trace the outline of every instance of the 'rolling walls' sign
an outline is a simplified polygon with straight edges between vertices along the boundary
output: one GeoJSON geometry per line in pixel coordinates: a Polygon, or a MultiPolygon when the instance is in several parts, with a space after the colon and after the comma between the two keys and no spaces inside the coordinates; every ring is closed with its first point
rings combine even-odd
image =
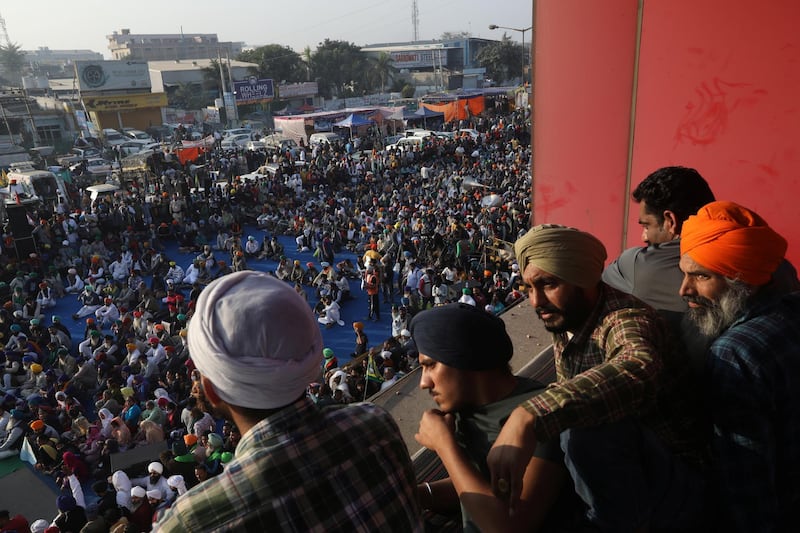
{"type": "Polygon", "coordinates": [[[274,97],[274,87],[272,79],[257,79],[254,75],[247,80],[234,83],[235,100],[237,104],[242,104],[259,103],[271,101],[274,97]]]}

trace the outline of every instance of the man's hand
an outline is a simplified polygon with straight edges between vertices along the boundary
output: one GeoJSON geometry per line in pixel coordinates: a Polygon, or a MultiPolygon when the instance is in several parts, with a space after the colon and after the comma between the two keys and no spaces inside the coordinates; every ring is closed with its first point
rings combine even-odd
{"type": "Polygon", "coordinates": [[[437,448],[447,442],[454,440],[455,420],[452,414],[446,414],[436,409],[432,409],[424,412],[420,421],[419,429],[415,437],[416,441],[421,445],[433,451],[438,453],[437,448]]]}
{"type": "Polygon", "coordinates": [[[511,414],[503,427],[487,457],[487,463],[490,470],[492,491],[499,499],[509,502],[509,514],[513,514],[515,508],[520,498],[525,470],[536,448],[536,437],[533,431],[535,416],[521,407],[517,407],[511,414]]]}

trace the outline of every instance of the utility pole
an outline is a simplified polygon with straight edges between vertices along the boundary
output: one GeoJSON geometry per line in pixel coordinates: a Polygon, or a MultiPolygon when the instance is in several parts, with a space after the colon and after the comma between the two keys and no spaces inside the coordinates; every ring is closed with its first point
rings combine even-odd
{"type": "Polygon", "coordinates": [[[2,113],[2,117],[8,132],[9,138],[13,145],[13,134],[11,130],[5,110],[5,107],[0,102],[0,113],[2,113]]]}
{"type": "Polygon", "coordinates": [[[231,64],[229,56],[229,51],[226,51],[226,58],[228,70],[229,84],[233,100],[233,107],[234,113],[235,127],[239,127],[239,122],[238,107],[236,101],[236,96],[234,88],[234,84],[232,76],[232,71],[231,64]]]}
{"type": "Polygon", "coordinates": [[[23,87],[22,91],[25,104],[28,116],[30,121],[32,132],[32,136],[34,140],[34,147],[38,147],[40,144],[40,137],[36,128],[35,121],[31,109],[30,104],[26,90],[23,87]]]}

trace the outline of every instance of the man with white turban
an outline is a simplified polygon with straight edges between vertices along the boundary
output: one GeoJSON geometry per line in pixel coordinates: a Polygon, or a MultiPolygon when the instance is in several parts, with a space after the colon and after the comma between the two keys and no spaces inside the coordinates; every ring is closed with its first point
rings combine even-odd
{"type": "Polygon", "coordinates": [[[494,494],[507,500],[511,509],[518,505],[525,469],[539,441],[560,440],[566,466],[587,509],[586,518],[599,531],[634,531],[651,525],[685,531],[703,508],[702,457],[704,435],[697,418],[692,385],[681,353],[673,350],[664,320],[648,305],[601,282],[606,252],[604,245],[589,233],[559,225],[542,225],[532,228],[513,245],[532,306],[548,331],[552,332],[557,382],[517,407],[508,418],[487,457],[494,494]]]}
{"type": "Polygon", "coordinates": [[[243,434],[234,457],[221,474],[189,490],[167,510],[154,527],[156,531],[198,531],[211,532],[280,529],[303,531],[317,530],[402,531],[422,531],[414,474],[408,453],[393,418],[372,403],[320,409],[305,394],[308,384],[318,380],[322,357],[322,340],[319,327],[307,303],[289,286],[271,275],[255,271],[241,271],[219,278],[207,286],[197,299],[196,309],[188,327],[188,345],[193,362],[200,373],[203,390],[216,415],[233,421],[243,434]],[[323,507],[309,506],[307,501],[327,501],[323,507]]]}
{"type": "Polygon", "coordinates": [[[689,304],[688,317],[709,345],[705,363],[705,386],[712,425],[712,483],[709,493],[715,496],[713,515],[718,530],[732,532],[789,530],[793,527],[796,504],[800,499],[800,295],[796,273],[784,259],[788,243],[756,213],[732,202],[718,201],[706,205],[684,223],[680,265],[685,277],[679,293],[689,304]]]}
{"type": "Polygon", "coordinates": [[[148,466],[148,476],[131,480],[132,485],[141,486],[147,491],[158,490],[162,493],[162,500],[166,500],[171,492],[166,479],[163,475],[164,469],[163,465],[159,462],[151,462],[148,466]]]}
{"type": "Polygon", "coordinates": [[[185,481],[182,475],[176,475],[178,474],[170,476],[167,480],[167,483],[171,490],[171,492],[167,500],[170,505],[176,498],[181,496],[187,492],[187,489],[185,481]]]}

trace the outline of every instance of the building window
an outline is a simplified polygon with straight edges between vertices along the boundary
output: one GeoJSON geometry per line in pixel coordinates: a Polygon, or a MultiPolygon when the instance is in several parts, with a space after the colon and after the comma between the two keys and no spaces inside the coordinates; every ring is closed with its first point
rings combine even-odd
{"type": "Polygon", "coordinates": [[[50,143],[54,143],[60,141],[62,137],[60,127],[57,125],[46,125],[44,126],[37,126],[36,130],[39,137],[42,142],[50,143]]]}

